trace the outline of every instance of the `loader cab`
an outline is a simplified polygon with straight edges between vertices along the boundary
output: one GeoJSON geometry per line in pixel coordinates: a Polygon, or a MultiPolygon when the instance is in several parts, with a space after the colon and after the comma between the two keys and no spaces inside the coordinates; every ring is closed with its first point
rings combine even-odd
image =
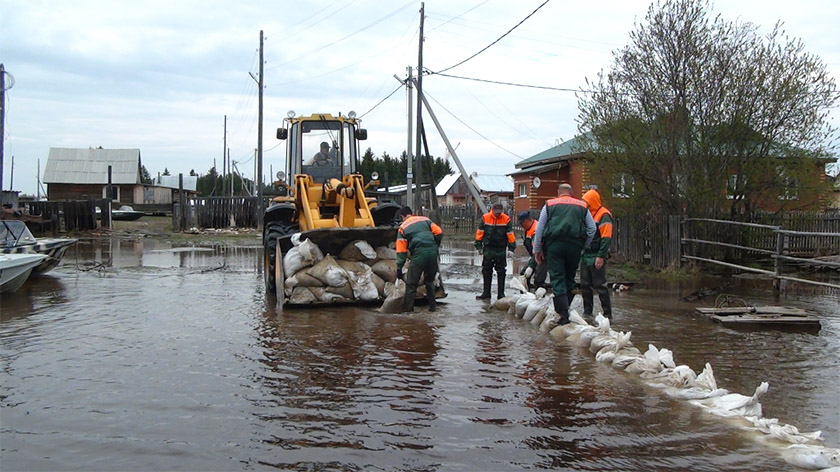
{"type": "Polygon", "coordinates": [[[358,172],[359,154],[359,140],[366,138],[366,130],[358,129],[359,123],[353,112],[346,116],[335,117],[329,114],[316,114],[309,116],[295,117],[291,111],[284,121],[284,127],[277,130],[278,139],[287,139],[286,184],[291,185],[295,174],[304,174],[312,176],[313,180],[318,183],[326,182],[330,179],[341,179],[345,175],[358,172]]]}

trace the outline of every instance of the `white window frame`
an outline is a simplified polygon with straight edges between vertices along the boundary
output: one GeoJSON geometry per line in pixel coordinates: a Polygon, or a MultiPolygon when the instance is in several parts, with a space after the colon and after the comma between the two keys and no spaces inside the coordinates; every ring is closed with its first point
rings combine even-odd
{"type": "Polygon", "coordinates": [[[518,190],[518,197],[520,198],[524,198],[528,197],[528,184],[526,183],[519,183],[517,184],[518,190]]]}

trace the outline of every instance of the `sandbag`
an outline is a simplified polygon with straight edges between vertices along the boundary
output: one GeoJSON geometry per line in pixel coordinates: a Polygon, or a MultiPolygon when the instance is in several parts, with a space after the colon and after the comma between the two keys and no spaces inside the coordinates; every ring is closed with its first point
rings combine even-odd
{"type": "Polygon", "coordinates": [[[315,264],[322,260],[324,256],[321,250],[315,243],[310,240],[305,240],[298,245],[297,248],[301,256],[306,263],[310,264],[315,264]]]}
{"type": "Polygon", "coordinates": [[[378,258],[376,252],[368,242],[363,240],[357,240],[352,242],[343,248],[339,255],[339,259],[351,261],[364,261],[378,258]]]}
{"type": "Polygon", "coordinates": [[[548,306],[544,306],[540,308],[540,309],[532,319],[531,324],[539,327],[544,319],[546,315],[547,310],[548,306]]]}
{"type": "Polygon", "coordinates": [[[314,277],[321,281],[325,286],[338,287],[348,284],[349,274],[338,263],[331,255],[327,255],[319,262],[307,271],[309,275],[314,277]]]}
{"type": "Polygon", "coordinates": [[[401,280],[397,280],[394,284],[386,284],[386,291],[389,289],[388,285],[390,285],[390,292],[380,308],[380,312],[385,313],[398,313],[403,311],[404,307],[405,283],[401,280]]]}
{"type": "Polygon", "coordinates": [[[380,298],[386,298],[385,292],[385,288],[386,282],[380,277],[374,273],[371,273],[371,280],[376,288],[380,298]]]}
{"type": "Polygon", "coordinates": [[[299,250],[299,245],[288,250],[283,257],[283,266],[284,274],[288,277],[295,274],[302,269],[311,266],[304,259],[299,250]]]}
{"type": "Polygon", "coordinates": [[[322,282],[316,278],[308,274],[307,270],[301,270],[292,276],[287,278],[284,282],[286,295],[290,295],[292,291],[295,287],[318,287],[323,286],[322,282]]]}
{"type": "Polygon", "coordinates": [[[505,297],[498,299],[492,304],[493,308],[494,308],[501,311],[505,311],[509,308],[511,300],[512,297],[505,297]]]}
{"type": "Polygon", "coordinates": [[[309,287],[302,287],[298,286],[293,288],[290,295],[288,303],[293,304],[309,304],[317,301],[317,299],[312,292],[309,287]]]}
{"type": "Polygon", "coordinates": [[[345,260],[337,260],[337,263],[344,269],[348,272],[354,275],[362,274],[370,270],[370,267],[362,262],[345,260]]]}
{"type": "Polygon", "coordinates": [[[396,273],[397,269],[395,260],[381,260],[372,266],[371,268],[374,273],[386,282],[394,283],[396,279],[396,273]]]}
{"type": "Polygon", "coordinates": [[[322,287],[312,287],[310,289],[312,293],[320,302],[331,303],[341,302],[348,301],[352,301],[352,299],[348,299],[341,295],[336,293],[329,292],[326,288],[322,287]]]}
{"type": "Polygon", "coordinates": [[[335,286],[325,287],[325,291],[332,294],[338,295],[347,300],[354,300],[354,291],[350,283],[346,283],[341,286],[335,286]]]}
{"type": "Polygon", "coordinates": [[[380,246],[375,249],[376,254],[376,258],[382,260],[396,260],[397,255],[395,249],[388,247],[384,246],[380,246]]]}
{"type": "Polygon", "coordinates": [[[358,300],[369,301],[376,300],[380,298],[379,292],[372,279],[374,275],[371,269],[366,264],[358,263],[363,269],[360,273],[352,272],[351,271],[350,284],[354,298],[358,300]]]}

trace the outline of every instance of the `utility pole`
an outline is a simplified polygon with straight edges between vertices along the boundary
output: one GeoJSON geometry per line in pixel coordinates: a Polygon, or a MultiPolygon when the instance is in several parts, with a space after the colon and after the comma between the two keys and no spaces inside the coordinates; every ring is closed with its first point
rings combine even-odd
{"type": "Polygon", "coordinates": [[[38,157],[37,162],[37,176],[36,201],[40,201],[40,186],[41,188],[40,179],[40,160],[38,157]]]}
{"type": "Polygon", "coordinates": [[[5,113],[5,72],[4,65],[0,62],[0,191],[3,187],[4,152],[5,130],[4,131],[5,113]]]}
{"type": "Polygon", "coordinates": [[[413,141],[412,137],[413,127],[413,93],[412,67],[407,66],[408,78],[405,82],[407,93],[408,126],[407,133],[406,159],[407,163],[407,180],[405,205],[414,205],[413,200],[413,156],[412,149],[413,141]]]}
{"type": "Polygon", "coordinates": [[[228,116],[224,115],[224,126],[223,149],[223,160],[222,183],[222,190],[219,196],[224,195],[224,186],[225,188],[224,181],[225,177],[227,160],[225,156],[227,147],[226,141],[227,133],[227,117],[228,116]]]}
{"type": "Polygon", "coordinates": [[[258,132],[257,155],[257,170],[258,176],[254,176],[257,183],[257,195],[258,199],[257,206],[258,216],[257,214],[258,223],[261,227],[263,219],[262,177],[262,166],[263,154],[262,147],[263,125],[263,91],[264,85],[263,74],[264,70],[263,47],[264,42],[263,29],[260,34],[259,61],[259,76],[258,78],[249,72],[249,75],[258,83],[258,132]]]}
{"type": "Polygon", "coordinates": [[[422,160],[421,139],[420,127],[422,122],[422,107],[420,104],[422,93],[423,59],[424,23],[424,2],[421,1],[418,58],[418,71],[416,83],[417,89],[417,110],[416,123],[417,129],[416,133],[415,160],[415,164],[414,168],[416,173],[417,190],[413,204],[415,212],[419,212],[421,207],[422,179],[422,171],[421,164],[422,160]]]}
{"type": "Polygon", "coordinates": [[[257,190],[258,204],[257,209],[258,213],[257,217],[258,225],[262,227],[263,217],[263,202],[262,175],[263,153],[262,141],[263,139],[263,100],[264,78],[264,60],[263,55],[264,51],[263,44],[264,40],[263,35],[263,30],[260,31],[259,70],[259,101],[258,124],[258,160],[257,167],[258,171],[257,186],[257,190]]]}

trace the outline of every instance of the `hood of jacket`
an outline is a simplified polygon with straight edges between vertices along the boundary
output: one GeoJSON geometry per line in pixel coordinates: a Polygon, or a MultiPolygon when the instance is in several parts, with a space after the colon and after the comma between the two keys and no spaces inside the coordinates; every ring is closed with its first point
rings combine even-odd
{"type": "Polygon", "coordinates": [[[582,198],[587,203],[592,214],[594,214],[602,207],[601,201],[601,197],[599,193],[595,189],[591,189],[585,192],[582,198]]]}

